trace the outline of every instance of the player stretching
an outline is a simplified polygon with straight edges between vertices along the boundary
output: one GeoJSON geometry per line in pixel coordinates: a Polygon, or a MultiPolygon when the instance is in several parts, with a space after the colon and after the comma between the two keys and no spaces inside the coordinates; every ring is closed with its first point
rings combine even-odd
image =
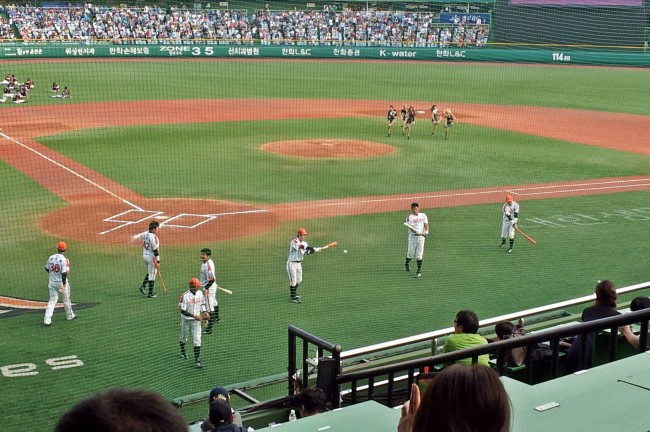
{"type": "Polygon", "coordinates": [[[505,199],[505,203],[502,208],[503,215],[502,219],[501,242],[499,246],[500,248],[504,246],[506,242],[506,238],[509,237],[509,248],[507,252],[511,253],[513,249],[515,233],[515,226],[518,222],[519,208],[519,204],[515,201],[513,199],[512,195],[508,194],[505,199]]]}
{"type": "Polygon", "coordinates": [[[203,248],[200,255],[202,263],[200,270],[200,274],[199,279],[204,290],[204,294],[206,298],[207,308],[210,315],[210,319],[207,327],[203,331],[204,334],[213,334],[213,323],[219,323],[221,320],[219,316],[219,305],[216,297],[217,287],[218,286],[215,279],[215,266],[213,261],[211,258],[211,249],[207,248],[203,248]]]}
{"type": "Polygon", "coordinates": [[[159,252],[159,240],[156,234],[159,224],[157,221],[151,221],[147,232],[142,235],[143,239],[143,258],[145,265],[147,268],[147,273],[139,289],[141,293],[149,298],[154,298],[158,296],[153,290],[156,276],[159,268],[160,257],[159,252]],[[148,292],[144,289],[148,285],[148,292]]]}

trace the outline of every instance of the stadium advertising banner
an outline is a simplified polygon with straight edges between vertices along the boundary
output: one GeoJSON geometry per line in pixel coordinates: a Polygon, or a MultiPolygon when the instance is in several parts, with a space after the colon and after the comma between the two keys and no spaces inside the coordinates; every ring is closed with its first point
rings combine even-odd
{"type": "Polygon", "coordinates": [[[598,6],[621,7],[639,7],[643,6],[643,0],[510,0],[510,5],[524,5],[547,6],[578,6],[587,7],[598,6]]]}
{"type": "Polygon", "coordinates": [[[548,49],[500,49],[460,47],[391,47],[295,45],[291,46],[249,45],[104,45],[89,46],[82,43],[77,46],[45,45],[31,47],[23,46],[4,47],[0,52],[0,58],[143,58],[194,58],[278,58],[309,59],[347,59],[450,61],[550,63],[562,64],[638,66],[650,67],[650,56],[641,51],[637,53],[624,52],[584,51],[575,50],[563,51],[548,49]]]}
{"type": "Polygon", "coordinates": [[[460,24],[458,23],[467,24],[475,24],[479,25],[484,24],[490,24],[491,19],[491,15],[487,13],[452,13],[444,12],[440,14],[440,23],[451,24],[460,24]]]}

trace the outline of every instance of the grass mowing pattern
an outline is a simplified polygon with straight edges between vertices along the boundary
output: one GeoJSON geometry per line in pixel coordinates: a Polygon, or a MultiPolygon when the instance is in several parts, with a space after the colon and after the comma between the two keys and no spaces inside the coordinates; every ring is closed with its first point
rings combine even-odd
{"type": "MultiPolygon", "coordinates": [[[[149,303],[135,291],[144,271],[138,246],[99,246],[69,240],[73,302],[96,304],[78,311],[79,319],[67,324],[57,312],[52,328],[43,329],[41,311],[2,320],[0,366],[32,363],[38,375],[3,379],[0,429],[14,432],[32,423],[35,405],[46,429],[51,429],[59,415],[86,394],[117,385],[151,388],[170,398],[286,370],[286,326],[295,324],[347,349],[449,326],[457,309],[472,308],[483,318],[591,293],[597,279],[609,277],[621,287],[648,279],[637,241],[648,229],[643,210],[627,216],[620,211],[645,208],[650,192],[522,202],[521,225],[540,242],[532,247],[519,236],[512,255],[497,248],[501,215],[498,204],[428,210],[432,234],[427,242],[423,277],[417,281],[402,270],[407,235],[400,223],[408,211],[287,223],[257,238],[214,244],[205,239],[214,252],[219,283],[236,291],[232,297],[219,296],[224,320],[216,334],[204,338],[202,357],[207,367],[199,372],[177,359],[178,317],[175,304],[189,277],[199,272],[199,247],[169,247],[162,236],[165,278],[171,292],[149,303]],[[290,238],[300,224],[310,229],[310,244],[319,245],[336,238],[340,247],[305,260],[304,305],[290,305],[284,266],[290,238]],[[604,223],[553,228],[531,224],[526,220],[576,214],[589,215],[604,223]],[[85,363],[82,368],[51,370],[45,359],[76,354],[85,363]]],[[[166,126],[80,131],[40,139],[43,143],[146,196],[216,197],[254,202],[278,202],[335,197],[412,192],[547,181],[647,174],[647,157],[466,125],[453,129],[451,141],[431,140],[426,121],[416,124],[412,140],[384,136],[384,119],[365,118],[166,126]],[[256,149],[262,142],[316,136],[374,140],[398,146],[400,151],[386,157],[354,161],[306,161],[265,154],[256,149]]],[[[39,86],[28,104],[59,104],[45,90],[54,79],[72,88],[74,99],[62,103],[179,98],[280,98],[284,97],[438,101],[553,106],[650,114],[647,104],[639,98],[650,86],[643,70],[479,65],[326,62],[171,62],[61,63],[6,63],[18,77],[31,76],[39,86]]],[[[4,295],[46,300],[46,275],[42,268],[57,239],[37,229],[38,216],[64,204],[58,198],[6,164],[0,164],[3,234],[1,289],[4,295]]],[[[0,109],[21,109],[6,103],[0,109]]]]}

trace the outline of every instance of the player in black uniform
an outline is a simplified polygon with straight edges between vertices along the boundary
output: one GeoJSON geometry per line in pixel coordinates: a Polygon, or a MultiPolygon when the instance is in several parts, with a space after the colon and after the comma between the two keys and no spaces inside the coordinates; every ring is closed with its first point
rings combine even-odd
{"type": "Polygon", "coordinates": [[[390,105],[387,115],[388,129],[388,137],[392,136],[391,135],[391,129],[394,121],[396,117],[397,113],[393,106],[394,105],[390,105]]]}
{"type": "Polygon", "coordinates": [[[413,106],[409,106],[407,113],[406,128],[407,126],[408,132],[407,139],[410,140],[411,131],[411,127],[415,124],[415,120],[416,112],[413,106]]]}
{"type": "Polygon", "coordinates": [[[402,135],[404,135],[404,131],[406,126],[407,116],[408,114],[407,105],[403,105],[403,107],[401,111],[400,110],[401,115],[402,125],[401,124],[402,131],[402,135]]]}
{"type": "Polygon", "coordinates": [[[448,132],[450,127],[454,124],[458,122],[454,115],[449,108],[444,110],[445,122],[445,139],[448,139],[448,132]]]}

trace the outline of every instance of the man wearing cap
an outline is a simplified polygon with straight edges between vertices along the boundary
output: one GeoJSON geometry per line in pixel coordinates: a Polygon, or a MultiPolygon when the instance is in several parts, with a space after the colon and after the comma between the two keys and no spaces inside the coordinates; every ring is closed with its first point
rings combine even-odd
{"type": "Polygon", "coordinates": [[[180,348],[180,358],[184,360],[188,358],[186,352],[185,346],[190,333],[192,334],[195,363],[195,368],[203,368],[200,358],[201,344],[201,321],[205,318],[204,315],[207,311],[207,306],[203,292],[200,288],[200,281],[196,278],[190,278],[188,285],[188,289],[181,295],[178,305],[181,317],[181,331],[179,340],[180,348]]]}
{"type": "Polygon", "coordinates": [[[213,432],[247,432],[247,430],[243,427],[233,424],[233,418],[232,409],[229,403],[221,400],[217,400],[212,402],[210,406],[209,417],[210,422],[214,425],[212,429],[208,429],[213,432]]]}
{"type": "MultiPolygon", "coordinates": [[[[223,387],[216,387],[211,390],[208,401],[210,406],[216,402],[225,402],[230,404],[230,396],[228,391],[223,387]]],[[[237,426],[243,426],[241,415],[238,411],[234,410],[231,404],[231,411],[233,419],[232,423],[237,426]]],[[[201,431],[206,432],[210,431],[214,428],[214,424],[210,421],[210,417],[207,417],[201,425],[201,431]]]]}
{"type": "Polygon", "coordinates": [[[59,293],[63,294],[63,301],[64,309],[66,314],[67,320],[74,320],[76,316],[73,311],[70,296],[70,287],[68,278],[68,274],[70,270],[69,260],[64,255],[67,249],[67,245],[64,241],[57,242],[57,253],[50,256],[46,262],[45,269],[49,274],[49,301],[45,311],[44,326],[50,326],[54,310],[59,298],[59,293]]]}
{"type": "Polygon", "coordinates": [[[315,252],[319,252],[321,248],[314,248],[309,246],[305,240],[308,232],[303,228],[301,228],[297,231],[297,235],[290,243],[290,247],[288,259],[286,267],[290,282],[290,298],[293,303],[301,303],[301,297],[297,293],[298,286],[302,281],[302,261],[305,254],[309,255],[315,252]]]}
{"type": "Polygon", "coordinates": [[[505,199],[505,203],[502,207],[502,219],[501,242],[499,246],[500,248],[504,246],[506,242],[506,238],[509,238],[509,248],[506,252],[511,253],[514,245],[515,227],[518,221],[519,209],[519,204],[514,200],[512,195],[508,194],[505,199]]]}

